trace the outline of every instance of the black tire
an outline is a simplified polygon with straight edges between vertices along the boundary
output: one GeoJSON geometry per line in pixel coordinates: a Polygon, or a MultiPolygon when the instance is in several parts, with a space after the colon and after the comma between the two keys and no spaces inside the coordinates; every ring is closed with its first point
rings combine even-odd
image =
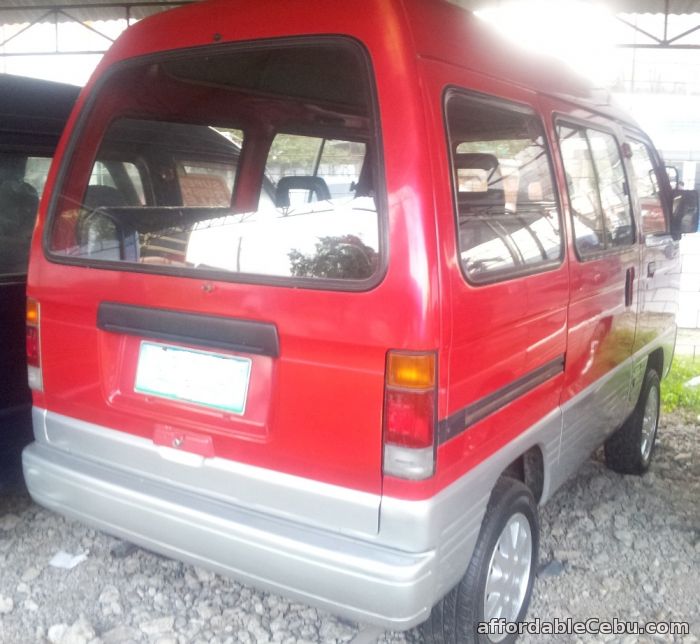
{"type": "Polygon", "coordinates": [[[649,368],[645,374],[639,398],[631,415],[625,422],[605,443],[605,458],[607,466],[614,471],[625,474],[644,474],[649,468],[654,450],[659,417],[660,399],[660,386],[659,377],[655,370],[649,368]],[[649,433],[649,413],[653,413],[653,430],[650,437],[649,433]]]}
{"type": "MultiPolygon", "coordinates": [[[[508,477],[501,477],[494,488],[483,521],[475,549],[466,572],[459,584],[434,606],[429,619],[418,627],[418,639],[430,644],[490,644],[493,640],[477,631],[479,623],[484,621],[484,604],[486,586],[491,560],[500,537],[509,521],[519,514],[525,517],[530,529],[531,556],[529,574],[523,600],[515,621],[523,621],[528,608],[537,567],[539,540],[539,524],[536,504],[530,489],[519,481],[508,477]]],[[[513,634],[498,640],[500,644],[507,644],[517,639],[513,634]]]]}

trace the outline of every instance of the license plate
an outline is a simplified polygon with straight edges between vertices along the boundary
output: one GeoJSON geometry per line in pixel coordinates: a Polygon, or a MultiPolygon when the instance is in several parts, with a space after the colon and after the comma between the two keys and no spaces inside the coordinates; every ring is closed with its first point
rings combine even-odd
{"type": "Polygon", "coordinates": [[[192,403],[222,410],[236,414],[244,414],[252,363],[250,359],[211,352],[195,350],[164,344],[146,341],[141,341],[137,370],[134,388],[136,392],[168,399],[192,403]]]}

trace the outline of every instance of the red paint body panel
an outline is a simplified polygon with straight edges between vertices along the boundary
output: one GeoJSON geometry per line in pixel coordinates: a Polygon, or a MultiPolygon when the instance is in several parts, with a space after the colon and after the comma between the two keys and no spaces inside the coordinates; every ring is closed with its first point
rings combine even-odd
{"type": "MultiPolygon", "coordinates": [[[[158,51],[212,44],[216,32],[221,42],[314,33],[346,33],[361,40],[369,50],[374,65],[382,119],[387,196],[390,245],[407,250],[393,257],[381,285],[367,293],[346,293],[219,282],[211,294],[202,290],[203,280],[61,266],[44,259],[40,235],[35,236],[29,292],[41,302],[45,394],[37,394],[34,403],[59,413],[149,438],[162,425],[175,430],[211,433],[216,455],[378,494],[381,489],[381,420],[386,352],[389,348],[434,349],[440,345],[440,320],[436,312],[439,293],[429,165],[421,155],[409,152],[420,148],[425,137],[417,84],[402,81],[415,76],[415,63],[399,3],[372,3],[359,15],[355,8],[340,5],[332,12],[308,2],[287,2],[282,12],[276,2],[259,2],[254,9],[243,3],[219,2],[161,15],[158,30],[149,31],[148,20],[127,31],[101,64],[85,93],[90,93],[101,73],[120,59],[158,51]],[[101,300],[274,323],[278,330],[282,355],[277,360],[255,357],[249,405],[243,418],[132,394],[138,343],[136,339],[104,333],[96,328],[97,308],[101,300]]],[[[108,113],[118,96],[100,107],[108,113]]],[[[41,219],[45,222],[47,202],[43,201],[41,219]]],[[[47,193],[55,187],[52,175],[47,193]]]]}
{"type": "Polygon", "coordinates": [[[213,294],[203,294],[200,280],[180,279],[176,290],[158,288],[168,277],[50,266],[51,279],[62,276],[60,288],[33,291],[42,303],[42,357],[45,387],[43,403],[52,411],[148,437],[163,423],[175,430],[213,432],[216,455],[366,490],[377,490],[380,469],[381,415],[386,347],[402,341],[393,331],[406,325],[406,307],[387,309],[381,305],[382,293],[346,294],[305,290],[252,287],[248,285],[220,284],[213,294]],[[132,391],[139,342],[137,338],[107,333],[96,328],[97,304],[105,299],[127,299],[130,304],[200,312],[256,320],[274,319],[280,333],[281,357],[276,362],[266,356],[253,356],[254,369],[245,417],[241,418],[155,398],[148,400],[132,391]],[[375,310],[369,335],[365,325],[360,325],[368,310],[375,310]],[[346,330],[341,339],[336,336],[339,327],[346,330]],[[367,449],[371,438],[376,449],[367,449]],[[257,297],[245,297],[254,289],[257,297]]]}

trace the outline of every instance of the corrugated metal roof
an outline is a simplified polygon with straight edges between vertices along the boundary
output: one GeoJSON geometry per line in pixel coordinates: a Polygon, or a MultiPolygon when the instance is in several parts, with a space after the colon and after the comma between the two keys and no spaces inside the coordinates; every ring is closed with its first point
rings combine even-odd
{"type": "Polygon", "coordinates": [[[194,0],[183,0],[179,2],[172,0],[126,0],[122,2],[118,0],[48,0],[0,0],[0,24],[13,24],[32,23],[37,21],[46,22],[53,22],[56,18],[61,22],[76,20],[82,22],[131,18],[135,20],[140,19],[152,14],[194,0]]]}
{"type": "MultiPolygon", "coordinates": [[[[615,13],[642,14],[648,13],[653,14],[664,14],[666,10],[667,0],[585,0],[593,4],[607,6],[615,13]]],[[[670,15],[700,13],[700,0],[668,0],[668,12],[670,15]]],[[[476,10],[508,4],[511,0],[449,0],[471,10],[476,10]]]]}
{"type": "MultiPolygon", "coordinates": [[[[132,19],[139,19],[177,4],[172,0],[95,0],[0,0],[0,24],[30,23],[39,20],[53,22],[57,10],[65,13],[58,13],[58,20],[63,21],[71,20],[92,21],[125,18],[128,12],[132,19]]],[[[588,0],[597,4],[605,4],[617,13],[647,13],[664,14],[666,9],[666,0],[601,0],[588,0]]],[[[670,14],[679,14],[700,13],[700,0],[668,0],[668,10],[670,14]]],[[[472,10],[502,5],[511,0],[450,0],[472,10]]],[[[199,0],[183,0],[181,4],[199,0]]]]}

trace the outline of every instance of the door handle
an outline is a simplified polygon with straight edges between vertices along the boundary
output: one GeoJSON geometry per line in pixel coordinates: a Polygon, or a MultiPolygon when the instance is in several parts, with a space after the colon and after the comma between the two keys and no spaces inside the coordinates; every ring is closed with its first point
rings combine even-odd
{"type": "Polygon", "coordinates": [[[647,273],[648,277],[653,277],[656,271],[656,265],[653,261],[648,264],[648,268],[647,273]]]}
{"type": "Polygon", "coordinates": [[[625,293],[625,306],[630,307],[633,302],[635,271],[635,267],[631,267],[626,270],[625,293]]]}

